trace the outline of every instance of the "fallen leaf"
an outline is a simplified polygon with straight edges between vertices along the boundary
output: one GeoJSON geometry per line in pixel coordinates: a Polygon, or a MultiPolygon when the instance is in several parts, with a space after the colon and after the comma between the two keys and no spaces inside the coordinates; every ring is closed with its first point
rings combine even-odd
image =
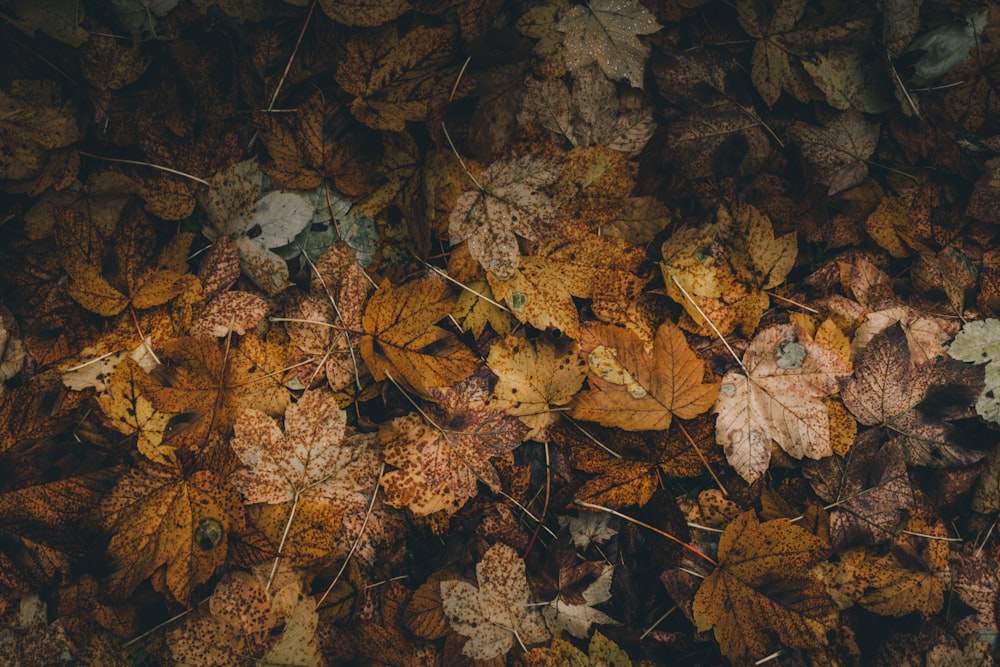
{"type": "Polygon", "coordinates": [[[107,547],[107,555],[114,569],[111,586],[124,596],[129,596],[141,581],[151,577],[154,588],[181,604],[187,604],[194,587],[208,580],[226,560],[228,533],[242,529],[245,520],[238,494],[224,479],[206,469],[187,476],[176,466],[161,466],[150,463],[141,463],[126,472],[100,505],[98,515],[101,525],[112,537],[107,547]]]}
{"type": "Polygon", "coordinates": [[[388,280],[384,281],[370,299],[363,316],[365,334],[360,341],[361,354],[376,380],[383,380],[391,373],[392,379],[425,396],[432,387],[447,387],[468,377],[479,364],[479,360],[455,336],[435,324],[450,313],[455,300],[444,282],[431,279],[413,280],[398,288],[393,288],[388,280]]]}
{"type": "Polygon", "coordinates": [[[690,348],[682,332],[669,320],[658,329],[652,345],[648,345],[626,330],[602,324],[586,324],[581,333],[581,352],[587,357],[589,390],[578,394],[571,413],[576,418],[633,431],[666,429],[674,416],[684,419],[690,419],[708,410],[716,398],[718,387],[714,382],[704,383],[704,365],[690,348]]]}
{"type": "Polygon", "coordinates": [[[796,121],[789,129],[789,134],[800,146],[805,158],[816,169],[816,179],[821,183],[828,186],[827,195],[834,195],[858,184],[868,175],[867,161],[871,156],[879,139],[879,125],[867,122],[859,111],[853,109],[832,115],[821,116],[822,128],[796,121]]]}
{"type": "Polygon", "coordinates": [[[361,0],[349,3],[336,0],[321,0],[319,4],[325,13],[333,20],[348,26],[363,26],[368,27],[377,26],[395,19],[407,12],[411,7],[407,0],[361,0]]]}
{"type": "Polygon", "coordinates": [[[1000,423],[1000,364],[993,363],[1000,358],[1000,320],[990,318],[980,321],[966,322],[947,349],[949,355],[954,359],[985,366],[984,373],[985,385],[977,400],[976,411],[985,420],[1000,423]]]}
{"type": "Polygon", "coordinates": [[[438,405],[427,404],[423,411],[427,416],[412,414],[397,418],[380,427],[384,461],[398,469],[384,474],[382,481],[387,503],[395,507],[407,507],[418,517],[441,511],[451,516],[478,493],[477,484],[481,481],[495,492],[502,490],[501,479],[490,460],[510,453],[520,445],[527,428],[516,420],[486,406],[487,392],[483,382],[471,378],[452,389],[430,391],[438,405]]]}
{"type": "Polygon", "coordinates": [[[744,355],[742,365],[746,373],[734,369],[724,376],[714,411],[718,413],[717,442],[725,448],[727,460],[749,484],[760,478],[768,468],[773,442],[794,458],[819,459],[831,455],[829,416],[822,400],[839,389],[838,381],[849,373],[847,363],[835,353],[800,335],[793,325],[776,325],[760,331],[744,355]]]}
{"type": "Polygon", "coordinates": [[[565,12],[556,27],[558,31],[565,33],[563,57],[567,68],[572,71],[596,62],[608,78],[615,82],[626,78],[630,85],[637,88],[643,88],[645,62],[650,51],[636,36],[654,33],[662,29],[652,14],[636,0],[595,0],[583,6],[575,5],[565,12]]]}
{"type": "Polygon", "coordinates": [[[479,189],[466,192],[459,197],[449,219],[449,233],[452,244],[466,241],[470,255],[481,263],[483,268],[499,276],[510,276],[519,263],[518,236],[541,242],[557,238],[559,216],[544,188],[553,184],[559,176],[562,166],[558,160],[551,157],[529,155],[495,162],[478,178],[479,189]]]}
{"type": "Polygon", "coordinates": [[[697,628],[701,631],[712,629],[724,655],[731,660],[743,664],[765,657],[772,651],[774,634],[785,645],[798,648],[819,648],[827,643],[827,633],[837,627],[837,609],[819,581],[809,574],[809,569],[828,554],[829,548],[821,539],[783,519],[759,523],[752,511],[747,511],[734,520],[726,529],[719,541],[718,566],[702,583],[695,596],[693,613],[697,628]]]}
{"type": "Polygon", "coordinates": [[[519,418],[531,430],[525,435],[526,439],[544,439],[547,429],[558,421],[557,409],[568,404],[581,389],[586,375],[586,363],[579,358],[576,345],[569,341],[540,338],[533,342],[523,338],[510,336],[491,345],[487,365],[499,378],[489,405],[519,418]]]}
{"type": "Polygon", "coordinates": [[[935,360],[912,368],[910,361],[911,353],[901,326],[897,323],[874,336],[856,359],[854,376],[843,386],[842,395],[844,404],[860,423],[870,426],[881,426],[900,440],[908,464],[940,467],[967,465],[984,457],[986,452],[965,448],[958,429],[944,420],[951,414],[959,413],[972,404],[982,388],[982,369],[958,364],[952,360],[935,360]]]}
{"type": "Polygon", "coordinates": [[[539,643],[550,637],[538,609],[529,606],[532,597],[525,574],[524,563],[513,549],[503,544],[498,544],[488,549],[476,567],[478,587],[464,581],[451,579],[441,581],[440,588],[443,611],[453,631],[468,638],[461,651],[463,655],[476,660],[486,660],[507,654],[513,646],[516,637],[525,647],[539,643]]]}

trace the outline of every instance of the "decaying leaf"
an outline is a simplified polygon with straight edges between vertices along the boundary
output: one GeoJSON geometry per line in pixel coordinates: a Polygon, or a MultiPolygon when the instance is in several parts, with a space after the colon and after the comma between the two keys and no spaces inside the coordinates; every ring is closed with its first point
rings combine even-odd
{"type": "Polygon", "coordinates": [[[394,290],[386,279],[370,300],[364,312],[363,323],[366,334],[361,340],[361,353],[374,377],[380,381],[388,376],[424,395],[433,387],[447,387],[469,376],[479,364],[478,359],[453,334],[435,325],[449,313],[454,303],[454,297],[443,282],[431,279],[423,279],[410,282],[394,290]]]}
{"type": "Polygon", "coordinates": [[[694,601],[694,618],[699,630],[713,629],[724,655],[735,662],[742,663],[762,658],[771,653],[773,635],[786,645],[801,648],[818,648],[827,643],[826,633],[837,626],[837,609],[820,582],[808,570],[827,555],[829,548],[822,540],[784,519],[759,523],[752,511],[747,511],[734,520],[725,530],[719,542],[718,566],[700,585],[694,601]]]}
{"type": "Polygon", "coordinates": [[[832,351],[806,338],[792,325],[776,325],[762,330],[747,349],[742,364],[747,374],[734,370],[723,377],[719,397],[714,409],[718,413],[717,441],[725,448],[727,459],[745,480],[752,483],[763,475],[770,463],[772,442],[794,457],[819,459],[831,455],[829,418],[823,399],[839,389],[838,381],[849,373],[846,362],[832,351]]]}
{"type": "Polygon", "coordinates": [[[526,646],[540,643],[549,637],[540,613],[531,606],[531,593],[525,575],[524,563],[513,549],[503,544],[497,544],[488,550],[476,567],[478,587],[464,581],[451,579],[441,581],[440,588],[443,609],[452,631],[469,638],[462,648],[462,654],[475,660],[486,660],[505,655],[514,646],[515,636],[526,646]]]}
{"type": "Polygon", "coordinates": [[[607,78],[616,81],[626,78],[632,87],[642,88],[645,62],[649,52],[636,35],[654,34],[661,28],[651,13],[636,0],[595,0],[584,5],[573,5],[563,16],[556,27],[561,32],[565,33],[563,55],[567,68],[572,71],[597,61],[607,78]]]}
{"type": "Polygon", "coordinates": [[[431,396],[439,405],[428,404],[424,409],[427,416],[412,414],[394,419],[380,429],[385,461],[398,469],[383,475],[382,482],[388,504],[397,507],[408,507],[415,515],[425,515],[441,511],[452,515],[477,493],[477,484],[481,481],[495,492],[501,490],[501,480],[490,459],[508,454],[520,445],[527,428],[518,421],[486,406],[487,392],[482,381],[473,378],[446,390],[431,390],[431,396]]]}

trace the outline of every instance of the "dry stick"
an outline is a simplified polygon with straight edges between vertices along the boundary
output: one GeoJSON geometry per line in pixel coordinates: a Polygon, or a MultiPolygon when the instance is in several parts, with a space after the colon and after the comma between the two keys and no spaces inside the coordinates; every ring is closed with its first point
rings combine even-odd
{"type": "Polygon", "coordinates": [[[703,453],[680,421],[676,418],[674,421],[697,454],[703,465],[709,473],[725,497],[728,497],[728,492],[721,482],[714,471],[711,467],[703,453]]]}
{"type": "Polygon", "coordinates": [[[97,155],[82,151],[76,151],[81,155],[109,162],[129,164],[148,167],[170,173],[196,182],[210,187],[210,182],[187,173],[167,167],[147,162],[125,159],[108,157],[97,155]]]}
{"type": "Polygon", "coordinates": [[[771,297],[783,301],[813,314],[819,315],[819,311],[805,305],[772,292],[764,292],[771,297]]]}
{"type": "MultiPolygon", "coordinates": [[[[318,0],[313,0],[294,47],[292,51],[266,110],[267,114],[273,111],[275,102],[286,79],[301,43],[305,32],[311,20],[318,0]]],[[[256,131],[248,144],[247,150],[252,148],[258,137],[258,133],[256,131]]]]}
{"type": "Polygon", "coordinates": [[[651,525],[607,507],[582,501],[578,499],[573,499],[575,504],[592,509],[605,512],[634,524],[652,531],[672,541],[703,559],[714,566],[718,567],[719,563],[695,547],[666,532],[651,525]]]}
{"type": "Polygon", "coordinates": [[[666,612],[653,622],[651,626],[642,633],[639,638],[640,641],[646,638],[647,635],[651,632],[661,623],[667,618],[674,612],[678,609],[678,605],[674,605],[666,612]]]}
{"type": "Polygon", "coordinates": [[[973,556],[978,557],[981,553],[984,548],[997,524],[996,519],[991,525],[981,543],[977,548],[973,556]]]}
{"type": "Polygon", "coordinates": [[[297,511],[298,505],[301,495],[299,490],[295,489],[292,508],[290,512],[284,528],[265,588],[265,592],[269,592],[281,560],[283,556],[283,551],[289,532],[297,511]]]}
{"type": "Polygon", "coordinates": [[[122,648],[126,648],[140,641],[151,634],[169,625],[191,613],[210,600],[213,597],[210,595],[195,605],[158,624],[130,640],[123,643],[122,648]]]}
{"type": "Polygon", "coordinates": [[[470,287],[458,281],[440,269],[424,261],[423,264],[443,278],[451,282],[461,288],[473,294],[504,311],[509,313],[511,312],[506,306],[476,291],[470,287]]]}
{"type": "Polygon", "coordinates": [[[340,569],[326,590],[317,602],[315,607],[318,611],[323,602],[332,591],[342,575],[354,553],[357,549],[364,534],[368,522],[373,512],[374,505],[377,498],[381,480],[384,474],[385,468],[384,460],[380,465],[380,469],[370,503],[357,537],[342,564],[340,569]]]}

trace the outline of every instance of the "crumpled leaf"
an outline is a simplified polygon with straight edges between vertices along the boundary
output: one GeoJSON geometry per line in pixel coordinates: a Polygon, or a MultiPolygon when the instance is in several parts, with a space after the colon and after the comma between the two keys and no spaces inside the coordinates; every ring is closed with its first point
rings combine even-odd
{"type": "Polygon", "coordinates": [[[515,419],[488,407],[486,401],[488,394],[484,382],[473,378],[452,388],[431,390],[431,396],[438,405],[427,404],[423,409],[433,423],[416,413],[397,418],[383,425],[380,430],[385,461],[398,469],[385,473],[381,483],[385,491],[386,502],[393,507],[406,507],[419,516],[440,512],[452,515],[478,493],[477,483],[481,481],[495,492],[502,489],[500,477],[490,460],[510,453],[520,445],[527,428],[515,419]]]}
{"type": "Polygon", "coordinates": [[[723,377],[719,397],[714,409],[717,414],[717,442],[725,448],[727,460],[749,484],[760,478],[769,467],[772,441],[794,458],[821,458],[832,455],[829,418],[823,399],[839,390],[838,380],[849,374],[847,363],[835,353],[808,339],[793,325],[777,325],[761,330],[743,355],[743,366],[747,374],[735,369],[723,377]]]}
{"type": "Polygon", "coordinates": [[[673,417],[690,419],[708,410],[715,400],[719,387],[713,382],[704,382],[704,365],[690,348],[682,332],[668,319],[658,330],[651,346],[627,330],[602,324],[585,324],[581,333],[581,351],[587,357],[589,389],[577,395],[572,411],[573,417],[633,431],[667,429],[673,417]]]}
{"type": "Polygon", "coordinates": [[[425,396],[432,387],[447,387],[469,376],[479,364],[478,359],[453,334],[435,325],[449,313],[454,303],[454,296],[443,282],[432,279],[417,279],[394,289],[386,278],[371,298],[364,312],[363,323],[366,334],[361,340],[361,354],[376,380],[383,380],[390,374],[392,379],[425,396]]]}
{"type": "Polygon", "coordinates": [[[468,638],[462,649],[462,655],[477,660],[486,660],[507,654],[514,645],[515,635],[526,646],[540,643],[549,637],[541,615],[536,608],[529,606],[532,600],[531,592],[525,575],[525,565],[515,550],[504,544],[496,544],[486,551],[476,567],[478,587],[464,581],[449,579],[440,582],[443,611],[453,631],[468,638]]]}
{"type": "Polygon", "coordinates": [[[959,429],[944,420],[950,416],[959,416],[981,392],[983,379],[982,368],[962,365],[952,360],[943,359],[925,363],[915,368],[911,366],[909,347],[901,326],[897,323],[878,333],[857,356],[854,375],[842,388],[843,403],[860,423],[871,426],[882,426],[892,436],[900,439],[907,462],[911,464],[937,467],[967,465],[984,457],[986,452],[965,448],[959,429]]]}
{"type": "Polygon", "coordinates": [[[66,633],[62,623],[59,619],[49,624],[46,604],[35,594],[29,594],[17,601],[17,610],[16,615],[7,626],[0,626],[0,661],[9,665],[52,665],[67,664],[75,658],[79,653],[66,633]]]}
{"type": "Polygon", "coordinates": [[[718,567],[701,583],[694,600],[693,614],[697,628],[701,631],[712,629],[724,655],[734,662],[742,664],[763,658],[771,652],[774,634],[785,645],[798,648],[819,648],[827,643],[826,634],[837,626],[837,609],[820,582],[809,574],[809,569],[828,554],[829,548],[821,539],[783,518],[759,524],[752,510],[743,513],[726,528],[719,542],[718,567]]]}
{"type": "Polygon", "coordinates": [[[615,82],[626,78],[634,88],[643,88],[645,62],[650,51],[636,36],[654,33],[662,29],[652,14],[636,0],[593,0],[584,5],[574,5],[564,13],[556,28],[565,34],[563,45],[563,57],[567,68],[572,71],[596,62],[608,78],[615,82]]]}

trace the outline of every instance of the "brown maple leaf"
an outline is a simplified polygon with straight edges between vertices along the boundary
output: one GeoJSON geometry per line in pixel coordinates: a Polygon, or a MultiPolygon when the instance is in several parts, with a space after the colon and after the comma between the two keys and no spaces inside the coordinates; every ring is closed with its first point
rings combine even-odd
{"type": "Polygon", "coordinates": [[[124,474],[115,487],[103,500],[98,511],[99,524],[112,536],[107,548],[107,554],[115,569],[111,580],[113,588],[124,597],[128,597],[141,581],[151,577],[154,588],[178,602],[186,604],[194,587],[208,580],[226,560],[228,533],[244,529],[245,519],[238,492],[217,474],[204,470],[186,476],[177,466],[163,466],[142,462],[124,474]]]}
{"type": "Polygon", "coordinates": [[[397,418],[380,428],[384,460],[398,469],[384,475],[382,482],[388,504],[397,507],[408,507],[415,515],[425,515],[440,511],[452,515],[477,494],[477,484],[481,481],[495,492],[502,489],[501,480],[490,459],[507,455],[519,446],[528,429],[516,419],[486,407],[486,400],[489,394],[484,380],[474,377],[452,388],[431,391],[431,397],[437,404],[426,404],[424,411],[430,421],[419,415],[412,414],[397,418]]]}
{"type": "Polygon", "coordinates": [[[831,455],[830,422],[823,399],[839,390],[839,380],[847,376],[849,369],[846,362],[834,352],[812,341],[793,325],[776,325],[759,331],[743,356],[742,370],[732,370],[723,377],[718,401],[713,410],[718,413],[717,440],[725,449],[727,458],[742,478],[751,483],[760,478],[768,468],[773,441],[794,458],[806,457],[816,459],[831,455]]]}
{"type": "Polygon", "coordinates": [[[729,524],[719,541],[718,567],[702,582],[695,597],[693,611],[695,622],[700,631],[712,629],[724,655],[738,664],[749,664],[770,654],[773,634],[785,645],[800,648],[817,648],[827,643],[826,633],[837,627],[837,609],[820,582],[809,573],[809,568],[826,557],[830,548],[819,538],[783,519],[759,523],[753,511],[747,511],[729,524]]]}
{"type": "Polygon", "coordinates": [[[231,347],[223,341],[205,337],[195,337],[169,340],[159,352],[168,363],[151,373],[135,377],[139,389],[156,410],[173,415],[171,427],[165,434],[165,443],[179,452],[209,454],[218,444],[215,436],[228,433],[243,408],[251,405],[275,415],[282,413],[288,401],[288,392],[279,384],[274,372],[281,369],[280,362],[267,356],[267,348],[252,337],[244,337],[239,348],[231,347]]]}
{"type": "Polygon", "coordinates": [[[361,340],[361,354],[376,380],[384,380],[387,376],[422,395],[426,395],[431,388],[449,386],[469,376],[479,364],[479,360],[453,334],[435,325],[450,312],[454,303],[454,297],[443,282],[431,279],[414,280],[394,289],[386,278],[370,300],[363,315],[363,324],[366,334],[361,340]]]}
{"type": "Polygon", "coordinates": [[[542,155],[526,155],[520,157],[497,161],[485,170],[477,181],[478,189],[466,192],[459,197],[450,217],[449,228],[450,239],[453,244],[466,241],[470,255],[481,263],[483,268],[499,276],[510,276],[519,263],[519,251],[517,237],[540,241],[557,239],[560,217],[549,196],[543,190],[554,183],[559,176],[562,165],[558,159],[542,155]]]}
{"type": "Polygon", "coordinates": [[[629,430],[665,430],[673,418],[690,419],[708,410],[714,402],[718,391],[718,384],[703,382],[705,371],[702,362],[690,348],[682,332],[669,319],[660,326],[650,346],[627,330],[602,324],[584,325],[581,335],[581,351],[587,357],[589,389],[577,395],[572,411],[573,417],[629,430]]]}
{"type": "Polygon", "coordinates": [[[900,323],[895,323],[874,336],[857,356],[854,375],[842,388],[843,403],[860,423],[870,426],[881,426],[893,437],[898,438],[908,464],[940,467],[967,465],[984,457],[986,452],[965,448],[956,427],[945,420],[949,417],[961,416],[964,410],[974,404],[983,385],[982,367],[963,364],[952,359],[938,358],[915,367],[911,363],[910,348],[900,323]]]}

